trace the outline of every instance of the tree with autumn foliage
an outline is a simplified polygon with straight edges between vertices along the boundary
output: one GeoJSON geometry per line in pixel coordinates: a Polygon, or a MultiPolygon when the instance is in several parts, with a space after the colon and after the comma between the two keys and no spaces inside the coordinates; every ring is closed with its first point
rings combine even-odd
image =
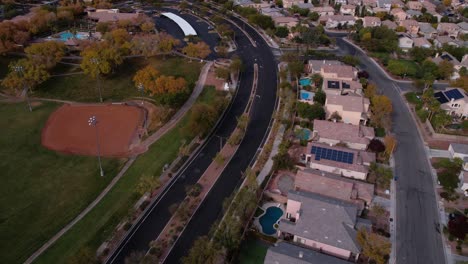
{"type": "Polygon", "coordinates": [[[180,41],[169,35],[165,33],[160,33],[158,34],[159,38],[158,45],[157,45],[159,52],[163,53],[163,54],[171,52],[174,48],[176,46],[180,45],[180,41]]]}
{"type": "Polygon", "coordinates": [[[153,95],[158,91],[158,89],[156,85],[156,81],[160,74],[155,68],[150,65],[149,65],[144,68],[138,71],[137,72],[133,78],[136,87],[142,85],[144,89],[153,95]]]}
{"type": "Polygon", "coordinates": [[[9,71],[6,77],[2,81],[2,85],[10,91],[16,93],[23,90],[25,88],[32,89],[39,84],[47,80],[50,76],[45,66],[41,64],[37,64],[32,61],[28,59],[22,59],[10,63],[9,67],[9,71]]]}
{"type": "Polygon", "coordinates": [[[371,118],[371,122],[377,127],[388,129],[391,127],[391,114],[393,110],[391,101],[387,96],[381,95],[375,95],[375,96],[371,98],[371,111],[372,113],[371,118]]]}
{"type": "Polygon", "coordinates": [[[80,65],[84,72],[89,75],[93,78],[97,78],[101,74],[106,74],[110,73],[115,66],[122,64],[123,60],[121,53],[114,47],[107,42],[100,42],[95,44],[88,47],[81,52],[82,59],[82,63],[80,65]]]}
{"type": "Polygon", "coordinates": [[[190,43],[185,47],[182,49],[183,53],[190,57],[200,58],[201,59],[205,59],[211,52],[211,51],[208,45],[204,42],[199,42],[195,44],[194,43],[190,43]]]}
{"type": "Polygon", "coordinates": [[[107,33],[104,37],[106,40],[108,42],[115,48],[119,50],[122,55],[126,55],[130,53],[131,49],[131,37],[127,30],[120,28],[111,31],[107,33]]]}
{"type": "Polygon", "coordinates": [[[25,23],[14,23],[10,21],[5,21],[0,23],[0,55],[13,50],[19,46],[26,44],[30,38],[30,34],[27,28],[29,23],[23,24],[25,23]]]}
{"type": "Polygon", "coordinates": [[[384,138],[385,151],[385,155],[388,157],[390,157],[394,151],[396,147],[397,143],[396,138],[390,135],[386,135],[384,138]]]}
{"type": "Polygon", "coordinates": [[[159,36],[154,34],[140,34],[133,37],[131,43],[132,48],[131,49],[131,53],[134,55],[142,55],[146,57],[146,58],[159,54],[159,36]]]}
{"type": "Polygon", "coordinates": [[[140,29],[145,33],[149,33],[155,29],[155,24],[152,22],[145,22],[140,25],[140,29]]]}
{"type": "Polygon", "coordinates": [[[65,53],[65,45],[61,42],[51,41],[46,42],[38,43],[33,44],[25,49],[25,53],[32,62],[43,65],[48,69],[53,68],[63,57],[65,53]]]}
{"type": "Polygon", "coordinates": [[[372,260],[377,264],[385,264],[391,251],[391,244],[388,240],[383,237],[376,234],[368,231],[364,229],[360,229],[357,233],[357,240],[362,249],[362,254],[366,256],[372,260]]]}
{"type": "Polygon", "coordinates": [[[156,90],[152,90],[153,94],[164,94],[166,93],[171,94],[175,94],[180,93],[186,91],[187,87],[187,84],[185,79],[181,77],[177,78],[173,76],[169,76],[161,75],[160,77],[156,79],[156,90]]]}
{"type": "Polygon", "coordinates": [[[196,136],[198,135],[203,138],[207,135],[208,131],[212,128],[216,121],[218,117],[218,112],[213,106],[206,104],[200,103],[202,104],[196,104],[190,112],[189,118],[189,122],[186,131],[191,135],[196,136]]]}

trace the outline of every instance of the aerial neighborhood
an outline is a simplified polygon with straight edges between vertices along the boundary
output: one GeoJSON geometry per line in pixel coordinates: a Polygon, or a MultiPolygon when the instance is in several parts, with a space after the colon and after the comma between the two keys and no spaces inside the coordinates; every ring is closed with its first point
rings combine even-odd
{"type": "Polygon", "coordinates": [[[465,0],[176,0],[23,0],[0,0],[0,150],[0,220],[0,263],[96,263],[116,264],[169,263],[198,264],[232,263],[285,264],[407,263],[468,264],[468,4],[465,0]]]}

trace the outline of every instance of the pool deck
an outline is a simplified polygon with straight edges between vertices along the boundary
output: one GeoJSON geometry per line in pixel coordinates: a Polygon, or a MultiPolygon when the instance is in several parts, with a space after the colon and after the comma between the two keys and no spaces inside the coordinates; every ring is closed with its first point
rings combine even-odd
{"type": "Polygon", "coordinates": [[[259,208],[262,208],[264,212],[260,215],[259,216],[254,218],[254,226],[263,234],[268,236],[277,237],[277,233],[270,235],[264,233],[261,225],[259,221],[260,217],[261,217],[265,214],[267,209],[270,207],[279,207],[283,212],[282,216],[277,220],[279,221],[282,219],[285,214],[285,208],[283,204],[276,202],[268,202],[264,204],[259,208]]]}

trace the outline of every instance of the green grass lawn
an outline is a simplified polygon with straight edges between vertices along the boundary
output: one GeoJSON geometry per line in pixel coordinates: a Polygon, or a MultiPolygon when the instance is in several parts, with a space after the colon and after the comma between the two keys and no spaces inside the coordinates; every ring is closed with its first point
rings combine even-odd
{"type": "Polygon", "coordinates": [[[242,264],[262,264],[268,249],[268,245],[264,242],[257,239],[253,237],[249,236],[242,242],[239,254],[237,259],[238,259],[237,263],[242,264]]]}
{"type": "MultiPolygon", "coordinates": [[[[105,101],[118,101],[141,95],[136,88],[132,80],[135,73],[140,69],[149,64],[153,65],[161,74],[179,77],[184,77],[192,89],[198,77],[203,64],[196,62],[192,62],[180,57],[167,57],[164,59],[161,57],[153,57],[148,59],[140,58],[134,58],[125,60],[123,64],[118,67],[112,75],[101,77],[100,81],[102,94],[105,101]]],[[[83,74],[78,75],[60,76],[51,78],[37,87],[32,92],[32,96],[84,102],[97,102],[99,99],[97,80],[91,78],[83,74]]],[[[54,73],[59,74],[64,72],[63,68],[67,67],[62,65],[58,70],[54,70],[54,73]]]]}
{"type": "Polygon", "coordinates": [[[31,114],[24,103],[18,104],[0,104],[0,194],[0,243],[0,254],[2,263],[22,263],[31,253],[45,242],[87,206],[110,181],[117,172],[121,164],[117,159],[104,159],[103,163],[106,177],[100,177],[96,157],[87,157],[64,155],[48,150],[41,146],[41,131],[50,113],[59,106],[53,103],[46,103],[35,107],[31,114]]]}
{"type": "MultiPolygon", "coordinates": [[[[176,157],[183,140],[189,142],[193,139],[185,132],[185,127],[188,121],[188,117],[186,115],[177,125],[149,148],[148,152],[141,154],[124,176],[100,203],[84,218],[37,259],[36,263],[63,263],[75,256],[82,249],[88,249],[94,252],[100,245],[105,240],[110,236],[119,222],[128,214],[129,210],[138,198],[134,193],[134,189],[142,175],[160,175],[164,164],[172,162],[176,157]]],[[[206,87],[197,101],[210,104],[214,101],[216,92],[213,87],[206,87]]]]}
{"type": "Polygon", "coordinates": [[[399,60],[389,60],[389,62],[387,68],[392,74],[400,76],[404,76],[413,78],[417,77],[420,73],[419,71],[421,70],[419,65],[414,61],[401,59],[397,59],[399,60]]]}

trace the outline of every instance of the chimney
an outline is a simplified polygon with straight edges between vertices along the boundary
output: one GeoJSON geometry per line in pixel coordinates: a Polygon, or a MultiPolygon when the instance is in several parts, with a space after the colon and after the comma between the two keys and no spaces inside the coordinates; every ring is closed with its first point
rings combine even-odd
{"type": "Polygon", "coordinates": [[[301,258],[302,260],[303,256],[303,252],[301,250],[299,253],[299,258],[301,258]]]}

